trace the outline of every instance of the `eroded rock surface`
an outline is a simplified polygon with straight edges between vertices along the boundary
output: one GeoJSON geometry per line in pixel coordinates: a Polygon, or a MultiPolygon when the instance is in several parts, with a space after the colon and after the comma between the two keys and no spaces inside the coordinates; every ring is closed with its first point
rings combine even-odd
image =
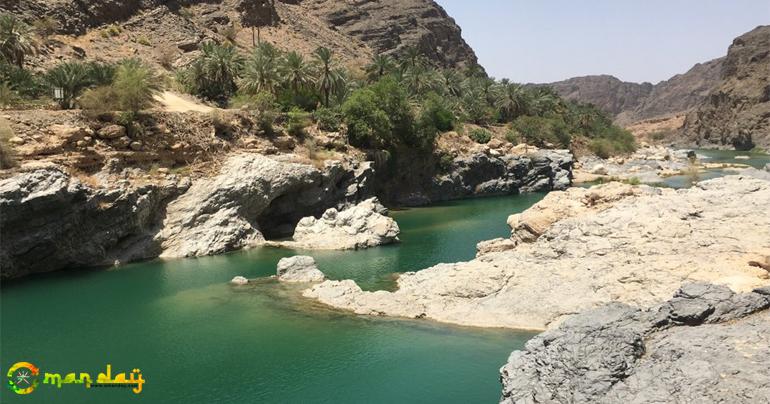
{"type": "Polygon", "coordinates": [[[330,208],[318,219],[312,216],[306,217],[299,221],[295,230],[292,241],[272,243],[272,244],[291,248],[333,250],[362,249],[397,242],[400,230],[395,220],[388,216],[388,210],[375,198],[371,198],[340,211],[335,208],[330,208]]]}
{"type": "Polygon", "coordinates": [[[501,369],[502,403],[640,403],[665,402],[688,403],[754,403],[770,401],[770,369],[766,362],[770,352],[770,288],[758,289],[750,293],[736,294],[726,287],[700,283],[685,284],[671,300],[652,308],[643,310],[615,302],[571,317],[557,328],[546,332],[529,341],[524,350],[513,352],[505,366],[501,369]]]}
{"type": "Polygon", "coordinates": [[[152,239],[161,224],[167,203],[190,187],[188,182],[170,178],[159,183],[136,186],[121,182],[111,189],[97,188],[84,184],[57,166],[47,166],[28,171],[0,181],[0,269],[1,278],[13,278],[39,272],[46,272],[74,266],[91,266],[106,265],[157,256],[161,247],[152,239]]]}
{"type": "Polygon", "coordinates": [[[315,260],[309,256],[292,256],[294,257],[283,258],[278,262],[277,269],[277,277],[279,281],[294,283],[315,282],[319,282],[324,281],[325,277],[323,273],[317,268],[315,260]]]}
{"type": "MultiPolygon", "coordinates": [[[[542,329],[554,326],[570,315],[614,300],[644,308],[664,301],[685,281],[703,281],[726,285],[736,291],[747,291],[770,284],[767,271],[750,265],[750,261],[762,259],[770,253],[770,182],[741,176],[729,176],[699,183],[696,187],[682,190],[660,189],[641,186],[636,190],[620,187],[596,204],[597,208],[582,214],[566,214],[543,231],[539,237],[509,250],[485,254],[469,262],[439,265],[414,273],[405,273],[398,278],[398,291],[363,292],[351,281],[337,282],[327,281],[303,292],[307,296],[332,306],[362,314],[416,317],[466,325],[542,329]]],[[[546,205],[564,198],[577,200],[570,203],[578,213],[589,206],[584,201],[592,199],[587,193],[570,191],[565,193],[551,193],[540,203],[546,205]]],[[[611,188],[619,185],[605,185],[593,190],[611,188]]]]}

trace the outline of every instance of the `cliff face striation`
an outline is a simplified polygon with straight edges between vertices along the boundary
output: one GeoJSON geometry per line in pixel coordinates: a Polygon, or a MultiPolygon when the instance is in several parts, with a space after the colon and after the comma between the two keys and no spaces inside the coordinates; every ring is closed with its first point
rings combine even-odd
{"type": "Polygon", "coordinates": [[[320,17],[341,32],[365,43],[376,52],[388,54],[392,53],[399,54],[408,47],[415,47],[432,60],[445,67],[459,67],[477,64],[477,58],[474,52],[461,36],[461,29],[442,7],[432,0],[397,0],[393,1],[371,0],[358,1],[354,4],[333,0],[301,0],[303,4],[314,14],[320,17]]]}
{"type": "Polygon", "coordinates": [[[729,288],[700,283],[690,283],[679,289],[671,300],[646,310],[615,303],[574,316],[557,328],[542,334],[529,341],[523,351],[514,351],[500,373],[503,386],[501,403],[587,403],[716,402],[749,403],[770,401],[770,370],[764,361],[770,353],[770,288],[759,289],[745,294],[735,294],[729,288]]]}
{"type": "Polygon", "coordinates": [[[718,84],[699,107],[688,115],[685,124],[685,134],[688,140],[700,145],[732,146],[737,149],[747,150],[757,146],[770,149],[770,26],[761,26],[734,40],[723,63],[718,84]]]}

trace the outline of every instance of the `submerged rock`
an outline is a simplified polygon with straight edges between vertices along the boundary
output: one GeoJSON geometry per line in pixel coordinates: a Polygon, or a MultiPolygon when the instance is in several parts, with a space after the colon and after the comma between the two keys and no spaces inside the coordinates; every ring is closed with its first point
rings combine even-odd
{"type": "Polygon", "coordinates": [[[763,359],[770,357],[770,291],[766,288],[743,294],[735,294],[727,287],[701,283],[683,285],[671,300],[652,308],[643,310],[619,303],[612,303],[571,317],[558,327],[529,340],[524,350],[513,352],[505,366],[501,369],[502,403],[594,403],[705,402],[753,403],[770,401],[770,369],[763,359]]]}
{"type": "Polygon", "coordinates": [[[249,283],[249,280],[246,278],[242,276],[235,276],[230,282],[231,284],[238,285],[244,285],[249,283]]]}
{"type": "Polygon", "coordinates": [[[309,256],[292,256],[294,257],[283,258],[278,262],[277,269],[277,277],[279,281],[295,283],[314,282],[319,282],[324,281],[325,276],[317,267],[314,259],[309,256]]]}
{"type": "Polygon", "coordinates": [[[377,198],[371,198],[339,212],[336,208],[327,209],[319,220],[312,216],[303,218],[297,225],[293,237],[293,241],[269,243],[273,245],[295,248],[336,250],[361,249],[397,242],[400,230],[395,220],[387,216],[388,212],[386,208],[380,204],[377,198]]]}
{"type": "Polygon", "coordinates": [[[522,227],[515,227],[514,237],[526,230],[525,237],[517,237],[515,248],[486,253],[469,262],[442,264],[417,272],[400,274],[397,291],[361,291],[341,283],[326,282],[306,290],[304,294],[332,306],[362,314],[426,318],[463,325],[537,329],[553,328],[570,315],[613,301],[645,307],[658,304],[668,298],[684,281],[703,281],[726,285],[738,292],[769,285],[768,272],[749,263],[770,254],[770,182],[741,176],[728,176],[702,182],[694,188],[679,190],[617,184],[552,193],[521,216],[522,227]]]}

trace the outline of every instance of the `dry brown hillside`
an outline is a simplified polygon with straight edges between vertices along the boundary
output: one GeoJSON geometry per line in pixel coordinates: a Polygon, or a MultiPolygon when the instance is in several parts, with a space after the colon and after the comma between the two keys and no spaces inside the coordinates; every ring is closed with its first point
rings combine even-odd
{"type": "Polygon", "coordinates": [[[319,46],[329,47],[348,64],[360,65],[377,53],[398,53],[409,47],[415,47],[441,66],[463,66],[476,63],[477,59],[473,51],[462,38],[460,29],[441,7],[432,0],[365,0],[356,2],[332,0],[21,0],[0,2],[0,11],[11,12],[32,24],[46,17],[56,22],[57,34],[51,36],[33,63],[39,66],[49,65],[60,59],[77,58],[113,60],[131,56],[170,66],[186,64],[194,55],[200,42],[207,40],[232,41],[244,48],[250,48],[256,35],[285,49],[299,50],[308,53],[319,46]]]}

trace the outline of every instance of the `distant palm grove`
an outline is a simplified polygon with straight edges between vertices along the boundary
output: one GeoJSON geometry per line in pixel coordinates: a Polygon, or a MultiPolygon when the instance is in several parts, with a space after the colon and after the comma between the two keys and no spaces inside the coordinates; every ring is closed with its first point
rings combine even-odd
{"type": "Polygon", "coordinates": [[[313,121],[324,131],[345,131],[350,144],[361,148],[394,150],[405,147],[431,150],[439,133],[454,130],[480,143],[486,143],[492,137],[489,128],[504,131],[506,140],[513,143],[524,142],[542,147],[586,148],[603,157],[634,151],[633,135],[614,125],[609,117],[591,105],[564,100],[548,87],[513,83],[507,79],[491,79],[478,65],[461,69],[439,69],[412,47],[397,56],[378,55],[364,68],[343,68],[330,49],[319,47],[309,57],[294,51],[285,52],[264,41],[245,55],[231,43],[202,42],[199,56],[186,67],[173,71],[170,63],[161,62],[168,72],[160,72],[147,63],[132,58],[115,64],[83,61],[63,62],[46,71],[31,71],[26,68],[27,59],[36,53],[37,44],[51,27],[43,20],[32,28],[11,15],[0,15],[0,105],[6,108],[23,108],[29,105],[48,105],[54,96],[59,109],[81,108],[86,111],[119,111],[129,118],[152,105],[154,95],[164,87],[171,87],[224,107],[239,108],[253,112],[262,131],[270,133],[277,118],[285,117],[290,134],[299,134],[313,121]],[[473,124],[466,132],[464,124],[473,124]]]}

